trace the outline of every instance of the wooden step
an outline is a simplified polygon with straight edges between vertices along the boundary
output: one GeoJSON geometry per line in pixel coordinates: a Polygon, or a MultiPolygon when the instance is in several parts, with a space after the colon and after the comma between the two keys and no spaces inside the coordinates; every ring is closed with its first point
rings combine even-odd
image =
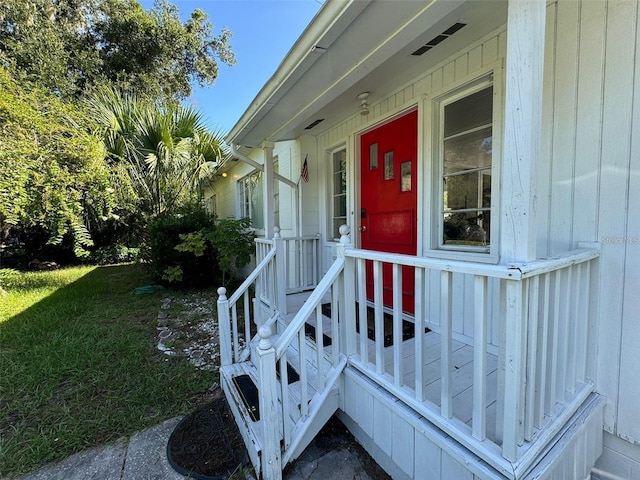
{"type": "MultiPolygon", "coordinates": [[[[289,383],[289,415],[286,419],[288,430],[291,434],[290,442],[293,447],[282,456],[292,461],[299,455],[338,408],[339,402],[339,390],[335,384],[315,400],[316,391],[315,387],[318,373],[315,367],[307,360],[306,365],[307,385],[305,396],[300,378],[289,383]],[[301,407],[303,400],[310,406],[307,419],[301,422],[301,407]]],[[[250,380],[257,391],[259,385],[257,368],[250,361],[221,367],[220,371],[222,387],[241,433],[254,467],[259,470],[263,438],[264,438],[262,421],[259,416],[259,405],[251,405],[246,391],[242,392],[243,382],[250,380]]],[[[287,351],[287,360],[299,376],[299,357],[297,351],[291,347],[287,351]]],[[[278,392],[280,405],[282,401],[280,380],[278,380],[278,392]]],[[[280,438],[281,446],[286,448],[285,439],[280,438]]]]}

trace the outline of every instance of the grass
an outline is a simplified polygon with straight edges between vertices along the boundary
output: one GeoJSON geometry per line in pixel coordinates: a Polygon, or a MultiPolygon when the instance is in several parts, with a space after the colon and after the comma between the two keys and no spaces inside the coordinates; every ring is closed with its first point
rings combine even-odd
{"type": "Polygon", "coordinates": [[[191,410],[200,396],[217,380],[216,373],[197,370],[183,358],[165,356],[156,349],[156,318],[163,293],[135,295],[133,289],[149,283],[141,267],[134,265],[72,268],[58,271],[19,274],[0,269],[0,300],[0,477],[13,477],[92,446],[108,442],[191,410]]]}

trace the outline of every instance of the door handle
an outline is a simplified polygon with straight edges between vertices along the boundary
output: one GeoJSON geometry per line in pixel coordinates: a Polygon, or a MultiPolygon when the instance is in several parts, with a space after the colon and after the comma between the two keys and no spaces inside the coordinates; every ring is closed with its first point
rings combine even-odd
{"type": "Polygon", "coordinates": [[[357,229],[361,232],[366,232],[367,228],[366,226],[361,226],[357,229]]]}

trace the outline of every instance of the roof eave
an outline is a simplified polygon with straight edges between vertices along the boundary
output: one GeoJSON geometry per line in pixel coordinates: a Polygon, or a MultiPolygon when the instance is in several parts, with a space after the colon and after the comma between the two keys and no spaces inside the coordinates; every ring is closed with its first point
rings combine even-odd
{"type": "Polygon", "coordinates": [[[243,144],[242,139],[247,130],[270,110],[274,103],[271,101],[281,89],[286,88],[287,80],[306,63],[311,64],[317,59],[322,51],[322,47],[327,48],[328,46],[322,45],[322,41],[335,25],[338,20],[355,4],[359,4],[358,9],[362,9],[362,5],[370,1],[355,0],[339,1],[327,0],[285,57],[275,72],[265,84],[233,127],[225,139],[229,145],[243,144]]]}

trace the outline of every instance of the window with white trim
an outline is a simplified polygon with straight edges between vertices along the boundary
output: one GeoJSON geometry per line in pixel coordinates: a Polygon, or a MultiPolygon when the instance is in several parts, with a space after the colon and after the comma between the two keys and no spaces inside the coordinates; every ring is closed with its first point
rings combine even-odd
{"type": "Polygon", "coordinates": [[[332,238],[336,239],[340,238],[339,230],[340,226],[347,223],[347,189],[346,169],[347,165],[346,160],[346,149],[342,148],[331,153],[332,178],[331,179],[331,223],[331,232],[332,238]]]}
{"type": "Polygon", "coordinates": [[[454,93],[440,100],[437,110],[439,131],[436,137],[438,144],[438,173],[436,177],[439,181],[438,208],[438,248],[444,250],[467,251],[481,253],[489,253],[492,239],[492,202],[493,156],[493,132],[494,128],[493,109],[493,85],[488,79],[477,83],[472,87],[454,93]]]}
{"type": "Polygon", "coordinates": [[[260,229],[264,228],[263,189],[263,176],[261,171],[256,171],[238,180],[238,188],[240,200],[239,204],[240,208],[240,217],[247,217],[251,219],[252,228],[260,229]]]}

